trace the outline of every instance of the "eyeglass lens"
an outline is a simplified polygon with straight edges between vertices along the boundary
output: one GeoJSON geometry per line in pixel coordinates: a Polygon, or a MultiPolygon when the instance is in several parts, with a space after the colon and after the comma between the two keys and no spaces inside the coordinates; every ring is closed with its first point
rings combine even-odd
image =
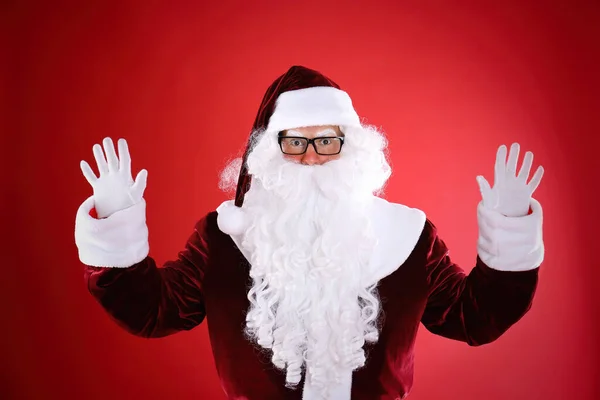
{"type": "MultiPolygon", "coordinates": [[[[325,137],[321,138],[318,138],[313,141],[317,154],[326,155],[337,154],[340,150],[341,146],[341,142],[340,138],[325,137]]],[[[302,154],[306,151],[309,142],[307,138],[286,137],[281,139],[281,146],[284,153],[293,155],[302,154]]]]}

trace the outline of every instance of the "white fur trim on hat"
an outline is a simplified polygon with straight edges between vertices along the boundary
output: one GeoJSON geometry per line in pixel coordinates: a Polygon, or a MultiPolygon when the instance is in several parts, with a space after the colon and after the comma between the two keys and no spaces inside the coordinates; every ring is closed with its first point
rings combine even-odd
{"type": "Polygon", "coordinates": [[[288,129],[310,126],[331,125],[360,125],[360,120],[354,108],[351,99],[347,93],[333,87],[312,87],[282,93],[276,101],[275,110],[270,118],[267,130],[277,132],[288,129]]]}
{"type": "Polygon", "coordinates": [[[92,195],[82,203],[77,212],[75,226],[75,241],[78,248],[80,261],[86,265],[100,267],[129,267],[145,259],[149,253],[148,231],[145,212],[146,204],[144,200],[126,209],[117,212],[104,219],[96,219],[89,215],[94,205],[94,199],[92,195]]]}
{"type": "Polygon", "coordinates": [[[532,213],[521,217],[508,217],[485,206],[480,202],[477,209],[478,215],[479,235],[477,248],[480,259],[490,268],[503,271],[522,271],[531,270],[539,267],[544,258],[544,247],[542,231],[543,216],[541,204],[533,198],[531,204],[532,213]]]}
{"type": "Polygon", "coordinates": [[[217,223],[220,230],[225,233],[230,235],[237,236],[241,235],[245,230],[247,226],[247,219],[243,210],[239,207],[236,206],[232,200],[223,202],[216,210],[218,214],[217,219],[217,223]]]}

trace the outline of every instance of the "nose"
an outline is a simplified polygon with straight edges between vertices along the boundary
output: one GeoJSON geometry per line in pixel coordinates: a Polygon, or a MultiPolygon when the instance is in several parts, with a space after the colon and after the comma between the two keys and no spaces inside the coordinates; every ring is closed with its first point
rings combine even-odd
{"type": "Polygon", "coordinates": [[[301,160],[301,163],[305,165],[316,165],[320,163],[319,155],[315,152],[313,145],[309,145],[301,160]]]}

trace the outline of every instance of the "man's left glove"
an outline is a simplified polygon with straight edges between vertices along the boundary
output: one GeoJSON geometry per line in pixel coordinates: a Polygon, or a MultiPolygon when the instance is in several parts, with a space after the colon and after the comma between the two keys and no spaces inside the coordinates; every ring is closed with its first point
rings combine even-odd
{"type": "Polygon", "coordinates": [[[505,145],[500,146],[497,151],[495,167],[494,185],[492,189],[487,180],[482,176],[477,176],[477,180],[483,200],[483,205],[488,208],[496,211],[507,217],[520,217],[528,214],[533,192],[537,189],[542,178],[544,170],[542,166],[538,167],[534,175],[529,183],[527,183],[533,160],[533,154],[528,151],[525,155],[522,166],[518,174],[516,174],[517,164],[520,149],[518,143],[514,143],[511,147],[508,162],[506,160],[507,149],[505,145]]]}
{"type": "Polygon", "coordinates": [[[521,170],[516,175],[516,168],[519,151],[519,145],[515,143],[511,147],[508,163],[506,159],[507,146],[500,146],[496,155],[494,188],[490,188],[489,183],[481,176],[477,176],[482,199],[477,208],[479,232],[477,245],[479,258],[490,268],[502,271],[524,271],[536,269],[542,263],[544,256],[544,250],[542,226],[543,218],[541,204],[531,196],[538,186],[543,174],[543,168],[540,166],[529,183],[527,182],[533,159],[533,155],[530,151],[526,153],[521,170]]]}

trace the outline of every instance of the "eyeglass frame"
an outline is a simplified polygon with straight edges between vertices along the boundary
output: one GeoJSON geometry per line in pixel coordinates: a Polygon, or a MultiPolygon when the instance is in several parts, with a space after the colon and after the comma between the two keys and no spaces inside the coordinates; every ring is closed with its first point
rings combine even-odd
{"type": "Polygon", "coordinates": [[[334,136],[336,137],[328,136],[317,137],[310,139],[305,137],[299,136],[287,136],[282,132],[280,132],[278,138],[278,142],[281,150],[283,154],[290,155],[301,155],[305,154],[308,149],[308,147],[312,144],[315,153],[320,155],[327,156],[331,156],[340,154],[343,146],[345,137],[341,136],[334,136]],[[300,139],[306,140],[307,144],[305,150],[301,153],[286,153],[283,149],[281,140],[285,138],[300,139]],[[340,147],[337,153],[323,154],[319,153],[316,146],[315,141],[323,139],[339,139],[340,143],[340,147]]]}

